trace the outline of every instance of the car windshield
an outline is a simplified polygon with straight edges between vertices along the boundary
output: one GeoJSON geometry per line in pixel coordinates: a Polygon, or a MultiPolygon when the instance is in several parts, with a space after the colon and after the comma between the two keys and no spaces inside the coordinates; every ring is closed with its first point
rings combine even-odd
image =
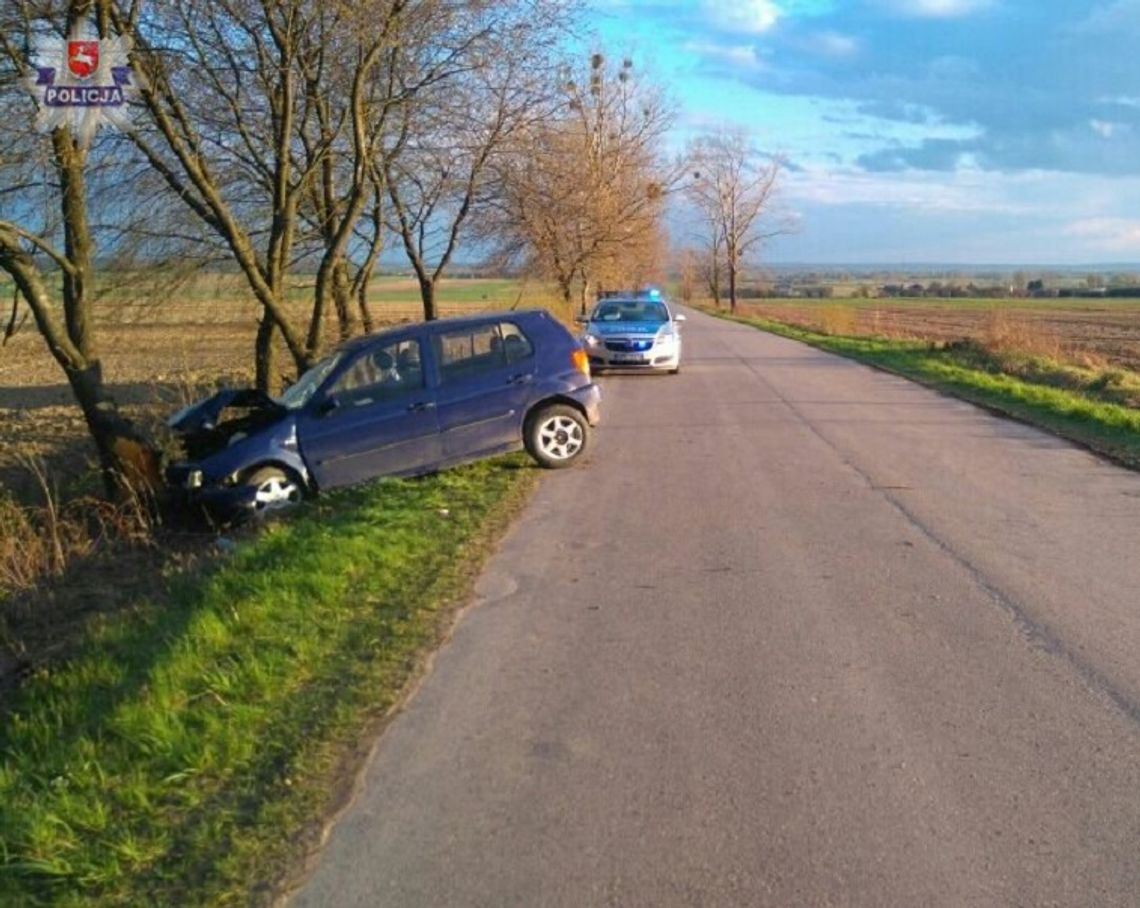
{"type": "Polygon", "coordinates": [[[313,395],[340,360],[343,354],[337,352],[320,361],[306,372],[277,398],[278,402],[289,410],[299,410],[311,399],[313,395]]]}
{"type": "Polygon", "coordinates": [[[591,320],[602,322],[642,322],[661,323],[669,320],[668,311],[662,303],[653,301],[636,301],[623,300],[602,302],[594,310],[591,320]]]}

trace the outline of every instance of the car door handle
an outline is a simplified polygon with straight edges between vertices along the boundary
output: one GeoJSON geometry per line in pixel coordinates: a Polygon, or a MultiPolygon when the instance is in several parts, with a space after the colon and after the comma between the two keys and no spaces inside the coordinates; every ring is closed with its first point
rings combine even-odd
{"type": "Polygon", "coordinates": [[[435,403],[431,401],[424,401],[411,404],[406,408],[410,412],[422,412],[436,408],[435,407],[435,403]]]}
{"type": "Polygon", "coordinates": [[[531,381],[534,375],[527,373],[513,375],[508,379],[508,383],[513,384],[525,384],[531,381]]]}

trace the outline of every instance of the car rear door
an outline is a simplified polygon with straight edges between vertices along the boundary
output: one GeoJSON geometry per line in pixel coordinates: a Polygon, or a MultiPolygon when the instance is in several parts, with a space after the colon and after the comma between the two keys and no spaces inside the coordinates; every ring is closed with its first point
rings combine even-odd
{"type": "Polygon", "coordinates": [[[353,357],[325,391],[298,418],[298,439],[303,455],[320,489],[329,489],[380,476],[411,473],[433,465],[442,458],[435,394],[427,385],[423,368],[422,341],[412,338],[368,348],[353,357]]]}
{"type": "Polygon", "coordinates": [[[529,399],[536,368],[534,344],[516,321],[505,320],[440,331],[433,336],[433,352],[440,372],[437,399],[443,454],[446,459],[462,459],[520,443],[522,417],[529,399]]]}

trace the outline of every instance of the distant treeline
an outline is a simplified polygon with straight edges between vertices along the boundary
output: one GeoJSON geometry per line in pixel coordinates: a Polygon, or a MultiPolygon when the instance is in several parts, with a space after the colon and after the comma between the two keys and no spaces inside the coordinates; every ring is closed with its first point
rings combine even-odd
{"type": "Polygon", "coordinates": [[[864,284],[839,288],[824,284],[800,284],[750,285],[740,288],[737,296],[742,299],[786,298],[827,299],[836,297],[861,298],[898,298],[1035,299],[1062,298],[1101,299],[1140,298],[1140,286],[1049,288],[1034,280],[1025,287],[992,284],[984,285],[934,281],[927,284],[918,283],[874,285],[864,284]]]}

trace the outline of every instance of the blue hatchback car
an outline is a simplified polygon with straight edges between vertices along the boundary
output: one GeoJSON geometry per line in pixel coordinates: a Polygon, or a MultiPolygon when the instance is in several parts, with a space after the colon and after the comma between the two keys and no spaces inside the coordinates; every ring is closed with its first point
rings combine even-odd
{"type": "Polygon", "coordinates": [[[409,325],[351,341],[315,365],[277,399],[254,390],[225,390],[174,415],[167,423],[182,441],[185,458],[167,468],[167,481],[174,493],[219,514],[258,513],[295,504],[307,493],[335,488],[380,476],[409,476],[524,447],[545,468],[569,467],[588,448],[591,427],[598,423],[600,390],[592,381],[587,356],[570,332],[543,310],[495,313],[409,325]]]}

